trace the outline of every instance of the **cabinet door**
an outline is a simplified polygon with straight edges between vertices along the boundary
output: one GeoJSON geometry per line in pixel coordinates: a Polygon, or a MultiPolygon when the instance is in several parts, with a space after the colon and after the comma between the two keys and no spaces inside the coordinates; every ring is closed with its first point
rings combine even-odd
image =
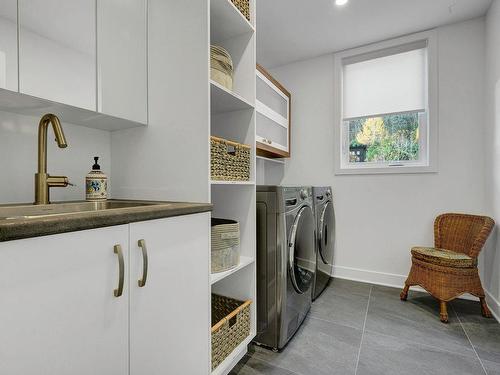
{"type": "Polygon", "coordinates": [[[0,374],[19,375],[89,375],[122,375],[128,373],[128,295],[127,280],[121,297],[115,297],[113,293],[118,284],[119,272],[118,256],[114,252],[114,245],[121,244],[125,265],[127,265],[128,239],[128,225],[0,243],[0,333],[0,374]]]}
{"type": "Polygon", "coordinates": [[[0,88],[14,91],[18,91],[18,70],[17,47],[17,0],[0,0],[0,88]]]}
{"type": "Polygon", "coordinates": [[[96,0],[19,0],[19,48],[20,92],[34,96],[90,110],[96,111],[96,0]]]}
{"type": "Polygon", "coordinates": [[[209,214],[205,213],[131,224],[130,270],[130,375],[178,374],[195,375],[209,374],[210,334],[209,293],[209,214]],[[143,258],[142,251],[138,244],[138,240],[144,240],[148,256],[148,271],[145,286],[139,287],[139,282],[143,277],[143,258]]]}
{"type": "Polygon", "coordinates": [[[147,0],[98,0],[98,28],[97,33],[98,43],[98,111],[110,115],[142,123],[147,123],[147,0]]]}
{"type": "Polygon", "coordinates": [[[257,153],[262,156],[281,157],[290,157],[290,108],[291,94],[275,79],[263,68],[258,64],[256,74],[256,111],[257,109],[256,127],[257,153]]]}

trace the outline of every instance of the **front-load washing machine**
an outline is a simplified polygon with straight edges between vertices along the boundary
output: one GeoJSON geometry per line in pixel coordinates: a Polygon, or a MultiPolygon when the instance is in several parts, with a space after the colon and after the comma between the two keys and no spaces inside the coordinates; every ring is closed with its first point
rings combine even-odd
{"type": "Polygon", "coordinates": [[[257,186],[257,335],[255,339],[256,343],[277,350],[282,349],[295,333],[305,318],[311,306],[313,284],[316,265],[315,240],[315,225],[312,204],[312,188],[306,187],[257,186]]]}
{"type": "Polygon", "coordinates": [[[315,276],[315,280],[313,288],[313,300],[317,298],[327,287],[331,276],[333,262],[335,238],[335,217],[331,187],[312,187],[314,205],[313,203],[316,225],[316,243],[317,265],[315,276]]]}

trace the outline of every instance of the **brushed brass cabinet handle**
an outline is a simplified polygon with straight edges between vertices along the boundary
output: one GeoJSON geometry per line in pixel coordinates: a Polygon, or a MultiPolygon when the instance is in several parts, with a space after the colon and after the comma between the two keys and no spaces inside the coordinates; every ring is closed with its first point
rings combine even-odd
{"type": "Polygon", "coordinates": [[[119,277],[118,288],[114,290],[114,295],[115,297],[119,297],[121,296],[123,292],[124,280],[124,261],[122,249],[120,245],[115,245],[114,248],[114,253],[117,254],[118,258],[119,266],[119,277]]]}
{"type": "Polygon", "coordinates": [[[140,239],[138,242],[138,246],[140,247],[142,251],[143,261],[143,274],[142,279],[138,279],[138,286],[143,288],[146,284],[148,269],[148,257],[146,244],[144,239],[140,239]]]}

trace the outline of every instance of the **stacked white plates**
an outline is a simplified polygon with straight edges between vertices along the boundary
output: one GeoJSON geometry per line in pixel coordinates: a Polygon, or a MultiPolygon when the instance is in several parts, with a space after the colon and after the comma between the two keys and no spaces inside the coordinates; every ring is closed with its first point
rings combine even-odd
{"type": "Polygon", "coordinates": [[[233,82],[233,63],[230,55],[224,48],[215,45],[211,45],[211,55],[210,59],[211,75],[211,79],[216,82],[220,84],[230,90],[232,90],[233,82]]]}

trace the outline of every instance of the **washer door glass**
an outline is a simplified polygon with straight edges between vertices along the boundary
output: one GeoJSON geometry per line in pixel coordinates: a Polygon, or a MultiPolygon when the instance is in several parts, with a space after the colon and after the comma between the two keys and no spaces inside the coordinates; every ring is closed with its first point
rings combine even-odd
{"type": "Polygon", "coordinates": [[[323,263],[327,265],[333,263],[333,256],[335,236],[335,219],[333,205],[330,200],[323,208],[320,217],[320,221],[319,225],[320,231],[318,234],[319,251],[320,257],[323,263]]]}
{"type": "Polygon", "coordinates": [[[294,287],[298,293],[303,293],[307,292],[311,285],[314,277],[315,268],[314,231],[314,220],[313,213],[310,207],[304,206],[297,215],[291,229],[289,245],[289,273],[294,287]]]}

